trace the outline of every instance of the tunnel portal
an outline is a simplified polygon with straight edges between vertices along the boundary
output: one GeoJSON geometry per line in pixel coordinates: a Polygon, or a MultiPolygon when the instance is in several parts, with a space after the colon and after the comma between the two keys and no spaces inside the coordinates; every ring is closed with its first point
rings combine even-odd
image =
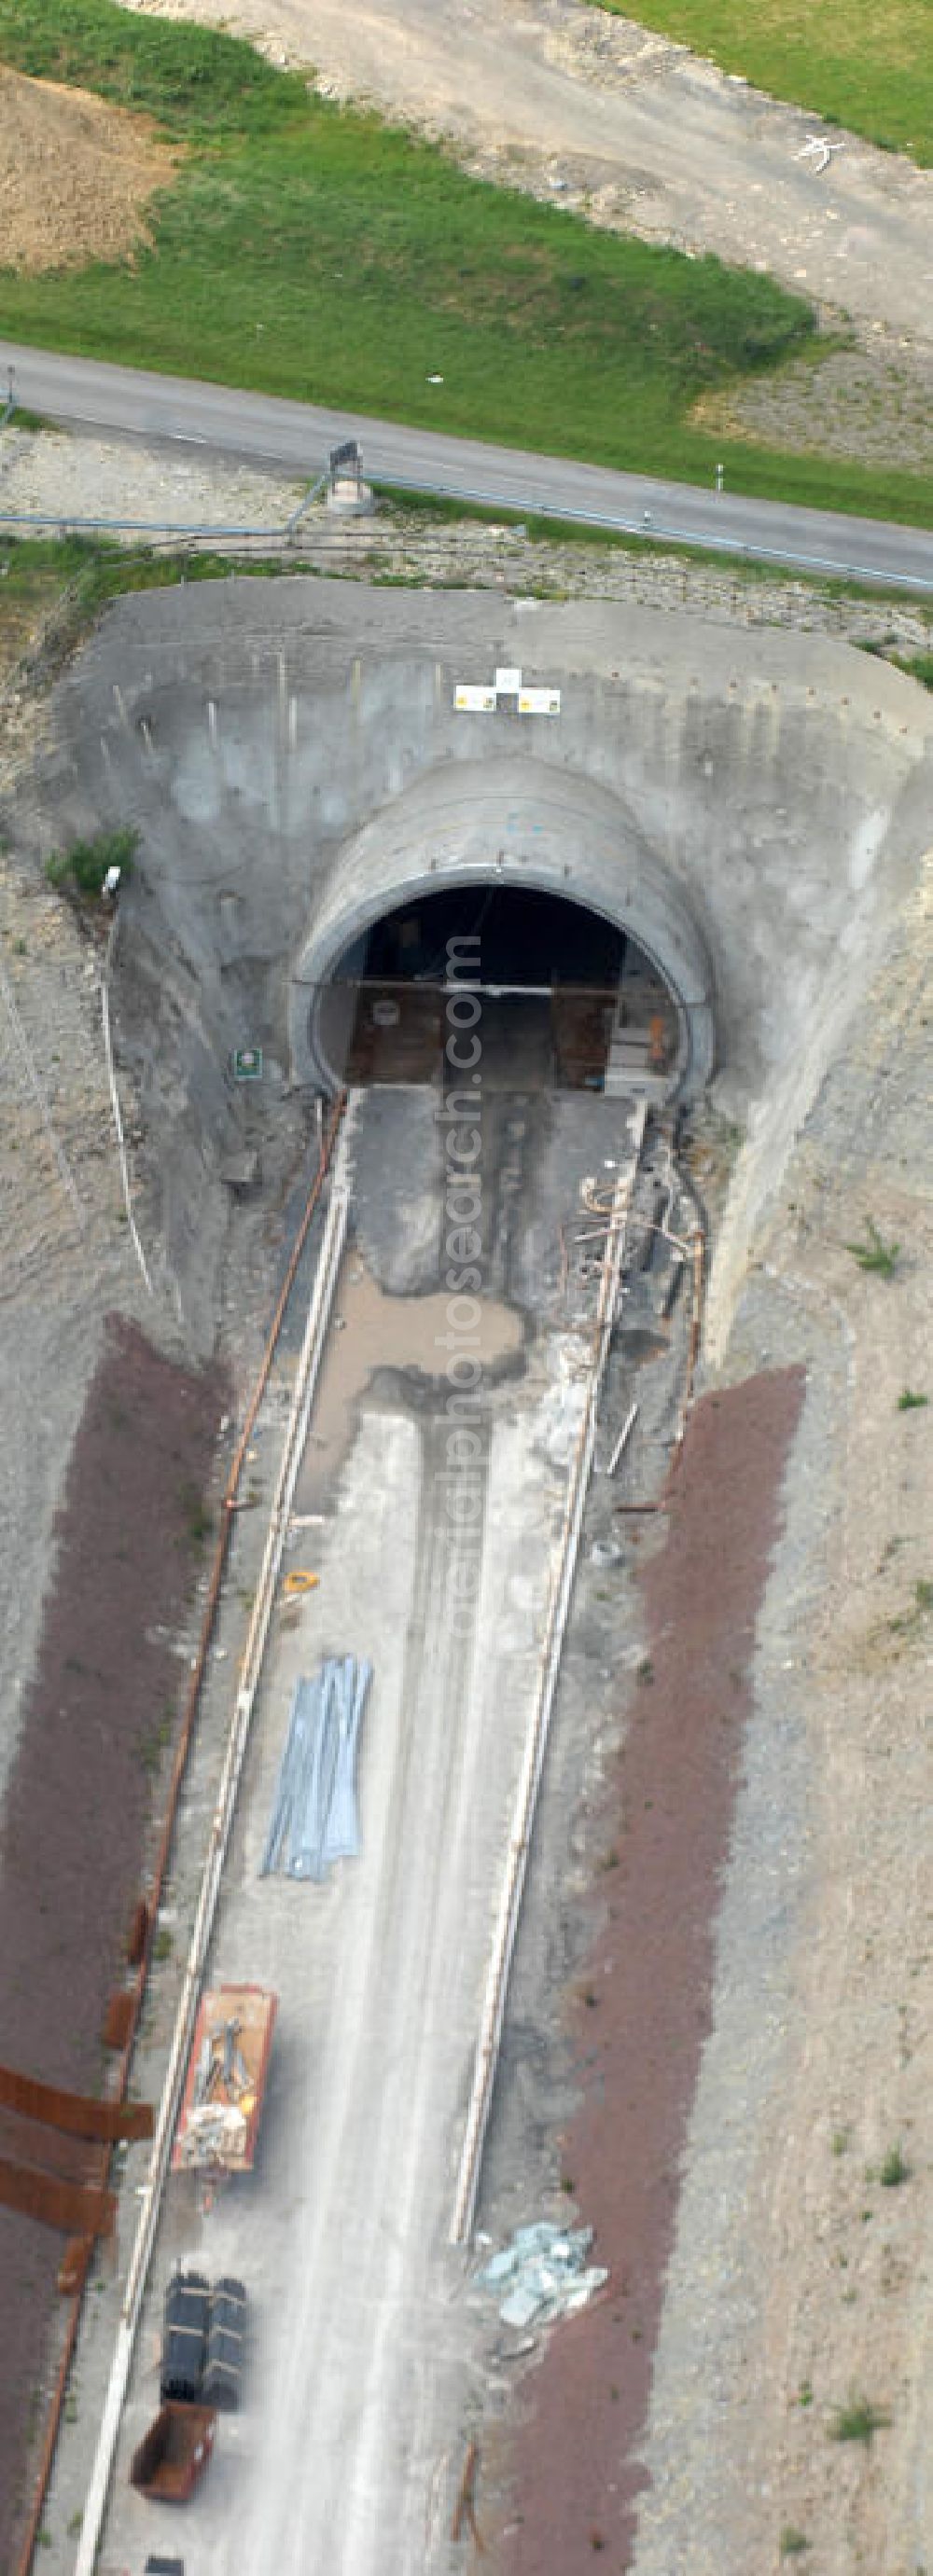
{"type": "Polygon", "coordinates": [[[617,924],[564,896],[494,882],[424,894],[380,915],[344,949],[314,1001],[314,1050],[332,1083],[435,1082],[461,1052],[455,1032],[468,1023],[478,1033],[486,1084],[529,1089],[628,1090],[634,1079],[648,1089],[666,1089],[678,1056],[679,1026],[675,1000],[651,959],[617,924]]]}
{"type": "Polygon", "coordinates": [[[531,762],[452,763],[389,803],[339,854],[296,965],[292,996],[292,1053],[298,1074],[332,1092],[347,1082],[440,1082],[453,1028],[463,1023],[469,986],[472,1012],[482,1016],[483,1079],[500,1087],[630,1094],[633,1084],[657,1101],[693,1094],[709,1076],[714,1048],[711,972],[700,928],[675,880],[614,799],[593,781],[531,762]]]}

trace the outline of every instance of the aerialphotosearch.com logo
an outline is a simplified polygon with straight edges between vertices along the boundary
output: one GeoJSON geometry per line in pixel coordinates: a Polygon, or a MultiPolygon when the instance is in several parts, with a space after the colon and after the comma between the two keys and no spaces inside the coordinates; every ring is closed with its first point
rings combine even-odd
{"type": "Polygon", "coordinates": [[[481,1073],[479,939],[476,933],[450,938],[446,958],[447,1005],[443,1100],[439,1114],[444,1130],[444,1284],[448,1292],[445,1332],[437,1337],[437,1346],[445,1351],[447,1380],[445,1465],[441,1478],[448,1550],[450,1613],[456,1635],[466,1636],[472,1628],[481,1572],[485,1438],[482,1424],[481,1293],[483,1282],[481,1147],[482,1086],[481,1073]]]}

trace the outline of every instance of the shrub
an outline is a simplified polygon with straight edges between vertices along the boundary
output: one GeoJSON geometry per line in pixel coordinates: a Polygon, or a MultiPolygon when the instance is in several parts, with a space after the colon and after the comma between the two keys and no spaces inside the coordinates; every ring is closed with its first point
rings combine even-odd
{"type": "Polygon", "coordinates": [[[880,2167],[879,2178],[881,2184],[887,2188],[897,2187],[909,2178],[909,2168],[903,2156],[899,2141],[889,2151],[880,2167]]]}
{"type": "Polygon", "coordinates": [[[887,2409],[879,2407],[865,2397],[853,2395],[846,2406],[836,2410],[836,2420],[830,2428],[830,2438],[839,2441],[857,2441],[869,2446],[876,2431],[890,2425],[891,2417],[887,2409]]]}
{"type": "Polygon", "coordinates": [[[894,1274],[900,1247],[898,1242],[885,1244],[873,1219],[869,1216],[865,1221],[865,1239],[862,1243],[848,1242],[845,1247],[864,1271],[877,1273],[887,1278],[894,1274]]]}
{"type": "Polygon", "coordinates": [[[124,878],[129,877],[141,834],[133,827],[125,827],[110,833],[100,833],[88,841],[78,840],[65,853],[55,852],[46,861],[46,879],[58,889],[65,888],[86,898],[99,899],[108,870],[118,866],[124,878]]]}

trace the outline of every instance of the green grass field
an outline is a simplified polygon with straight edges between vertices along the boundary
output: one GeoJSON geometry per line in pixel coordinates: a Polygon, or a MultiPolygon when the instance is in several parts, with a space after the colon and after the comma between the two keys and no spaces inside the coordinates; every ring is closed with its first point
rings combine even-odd
{"type": "Polygon", "coordinates": [[[134,265],[26,277],[0,271],[0,330],[11,338],[687,480],[712,483],[717,455],[725,455],[728,488],[917,522],[933,520],[933,493],[918,477],[782,455],[690,428],[687,415],[697,395],[796,353],[812,339],[810,308],[766,278],[600,233],[573,216],[466,178],[435,148],[309,96],[300,79],[271,69],[246,45],[206,30],[125,14],[105,0],[0,0],[0,57],[31,73],[84,85],[151,114],[188,150],[176,181],[155,206],[155,246],[134,265]]]}
{"type": "Polygon", "coordinates": [[[630,16],[676,39],[776,97],[802,105],[827,122],[841,124],[888,149],[906,152],[925,167],[933,164],[933,8],[929,0],[827,0],[761,0],[752,8],[746,0],[632,0],[597,0],[607,11],[630,16]]]}

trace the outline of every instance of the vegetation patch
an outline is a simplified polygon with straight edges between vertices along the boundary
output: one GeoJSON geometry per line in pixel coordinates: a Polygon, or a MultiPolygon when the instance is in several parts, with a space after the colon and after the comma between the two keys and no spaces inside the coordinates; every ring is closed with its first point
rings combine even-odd
{"type": "Polygon", "coordinates": [[[893,653],[888,657],[903,671],[929,690],[933,690],[933,653],[924,652],[911,656],[903,656],[893,653]]]}
{"type": "Polygon", "coordinates": [[[908,1609],[892,1617],[887,1623],[889,1633],[913,1638],[933,1611],[933,1579],[920,1577],[915,1583],[913,1604],[908,1609]]]}
{"type": "Polygon", "coordinates": [[[904,2157],[899,2141],[888,2152],[879,2170],[879,2180],[884,2188],[897,2188],[909,2179],[910,2169],[904,2157]]]}
{"type": "Polygon", "coordinates": [[[891,2425],[891,2414],[886,2408],[880,2407],[864,2396],[853,2395],[846,2406],[838,2408],[830,2428],[831,2439],[842,2442],[859,2442],[869,2447],[876,2432],[891,2425]]]}
{"type": "Polygon", "coordinates": [[[235,571],[238,578],[259,577],[310,569],[298,560],[284,564],[280,555],[268,560],[256,557],[237,563],[208,550],[191,555],[125,549],[105,539],[77,536],[65,538],[12,539],[0,544],[0,683],[8,671],[40,663],[46,675],[61,665],[111,600],[125,593],[201,580],[217,580],[235,571]]]}
{"type": "Polygon", "coordinates": [[[128,877],[140,835],[134,827],[125,827],[109,833],[103,832],[89,840],[77,840],[66,852],[52,853],[46,862],[46,877],[55,888],[67,890],[87,899],[99,899],[110,869],[117,868],[124,878],[128,877]]]}
{"type": "Polygon", "coordinates": [[[845,1247],[862,1270],[889,1279],[895,1275],[901,1245],[897,1241],[885,1243],[872,1217],[868,1216],[865,1221],[865,1233],[862,1241],[848,1241],[845,1247]]]}
{"type": "MultiPolygon", "coordinates": [[[[870,0],[820,0],[819,7],[800,8],[799,0],[763,0],[751,11],[744,0],[639,0],[639,21],[677,40],[776,97],[807,107],[825,123],[842,125],[885,148],[911,154],[922,166],[933,164],[933,51],[931,47],[929,0],[887,0],[883,11],[870,0]]],[[[596,0],[612,14],[630,15],[628,0],[596,0]]]]}
{"type": "MultiPolygon", "coordinates": [[[[245,43],[205,29],[125,13],[106,0],[0,0],[0,55],[21,71],[85,87],[154,118],[180,154],[174,183],[149,203],[154,245],[138,251],[135,266],[94,264],[68,276],[3,274],[4,330],[24,340],[597,462],[712,484],[723,439],[689,423],[698,397],[773,367],[811,342],[812,307],[765,277],[597,231],[572,214],[466,177],[436,147],[312,95],[300,77],[273,69],[245,43]]],[[[933,516],[930,490],[914,476],[787,455],[743,442],[730,451],[729,488],[910,520],[933,516]]]]}

